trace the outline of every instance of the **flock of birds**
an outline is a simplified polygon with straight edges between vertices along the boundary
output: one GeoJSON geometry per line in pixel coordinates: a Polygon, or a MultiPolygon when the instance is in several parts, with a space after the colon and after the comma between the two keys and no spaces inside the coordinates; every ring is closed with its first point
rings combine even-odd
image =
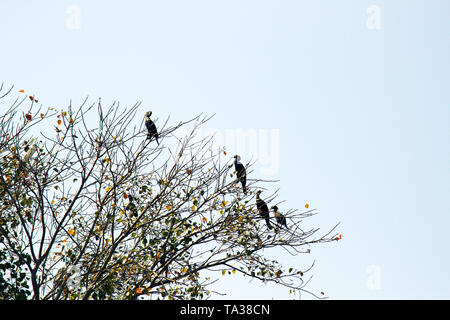
{"type": "MultiPolygon", "coordinates": [[[[241,159],[239,155],[234,155],[234,164],[237,178],[237,182],[241,183],[244,194],[247,194],[246,180],[246,171],[245,166],[241,163],[241,159]]],[[[261,190],[256,191],[256,204],[258,212],[265,221],[268,228],[271,229],[273,228],[270,221],[270,213],[267,205],[265,201],[260,198],[261,190]]],[[[152,111],[145,112],[144,122],[147,130],[147,139],[151,141],[154,138],[159,146],[158,135],[157,129],[154,123],[150,118],[152,111]]],[[[276,205],[271,207],[272,212],[280,228],[284,227],[287,228],[286,217],[280,213],[276,205]]],[[[129,202],[125,209],[131,212],[130,216],[138,216],[136,207],[134,203],[134,198],[129,194],[129,202]]]]}
{"type": "MultiPolygon", "coordinates": [[[[270,215],[268,207],[265,201],[260,198],[261,190],[256,191],[256,204],[258,212],[263,219],[265,219],[267,227],[272,230],[272,226],[270,220],[270,215]]],[[[241,182],[244,194],[246,194],[246,170],[244,165],[240,161],[240,156],[235,154],[234,159],[234,164],[237,177],[237,181],[241,182]]],[[[280,213],[277,206],[272,206],[271,208],[278,225],[282,228],[283,226],[287,229],[286,219],[284,215],[280,213]]]]}

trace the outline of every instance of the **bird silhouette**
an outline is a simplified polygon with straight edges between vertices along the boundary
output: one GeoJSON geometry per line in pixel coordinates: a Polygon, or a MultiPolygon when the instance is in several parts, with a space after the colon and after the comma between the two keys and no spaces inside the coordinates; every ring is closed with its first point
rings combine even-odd
{"type": "Polygon", "coordinates": [[[270,224],[270,219],[269,210],[266,203],[260,198],[261,190],[258,190],[256,193],[256,203],[258,211],[261,217],[265,219],[267,227],[270,229],[272,229],[271,222],[270,224]]]}
{"type": "Polygon", "coordinates": [[[278,207],[276,206],[272,206],[271,208],[273,211],[274,217],[275,217],[277,222],[280,226],[281,228],[283,225],[286,229],[288,228],[286,223],[286,219],[285,216],[278,211],[278,207]]]}
{"type": "Polygon", "coordinates": [[[159,137],[156,127],[154,123],[150,118],[151,114],[152,116],[152,111],[148,111],[145,115],[145,125],[147,129],[147,139],[150,139],[155,138],[156,141],[159,146],[158,135],[159,137]]]}
{"type": "Polygon", "coordinates": [[[246,194],[247,193],[246,188],[246,171],[244,165],[240,162],[240,158],[241,159],[239,155],[235,155],[234,158],[235,159],[234,162],[235,169],[237,173],[237,179],[240,183],[241,182],[244,194],[246,194]]]}

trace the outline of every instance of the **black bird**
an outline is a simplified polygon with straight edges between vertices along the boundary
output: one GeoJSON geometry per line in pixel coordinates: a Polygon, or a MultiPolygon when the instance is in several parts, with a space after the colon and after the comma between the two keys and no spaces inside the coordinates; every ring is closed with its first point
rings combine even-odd
{"type": "Polygon", "coordinates": [[[237,180],[241,182],[244,194],[246,194],[247,193],[246,188],[246,171],[244,166],[240,161],[240,157],[239,155],[235,155],[234,158],[235,159],[234,161],[235,169],[237,173],[237,180]]]}
{"type": "Polygon", "coordinates": [[[127,206],[125,207],[125,211],[131,211],[130,217],[137,217],[138,215],[137,209],[135,204],[134,201],[134,197],[130,195],[128,195],[129,202],[127,206]]]}
{"type": "Polygon", "coordinates": [[[273,211],[274,217],[275,217],[277,222],[280,226],[281,227],[283,226],[287,228],[286,220],[285,216],[278,211],[278,207],[276,206],[272,206],[271,208],[273,211]]]}
{"type": "Polygon", "coordinates": [[[259,194],[263,191],[259,190],[256,193],[256,203],[258,211],[261,217],[265,219],[267,226],[270,229],[272,229],[272,227],[270,223],[270,219],[269,210],[266,203],[260,198],[259,194]]]}
{"type": "Polygon", "coordinates": [[[147,139],[150,139],[155,138],[158,145],[159,145],[158,136],[159,136],[155,125],[153,121],[150,118],[151,114],[152,116],[152,111],[148,111],[145,115],[145,125],[147,129],[148,133],[147,134],[147,139]]]}

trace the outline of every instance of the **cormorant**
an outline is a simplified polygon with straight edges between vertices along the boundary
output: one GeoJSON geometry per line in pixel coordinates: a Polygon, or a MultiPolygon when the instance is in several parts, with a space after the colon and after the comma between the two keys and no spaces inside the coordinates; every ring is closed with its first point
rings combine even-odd
{"type": "Polygon", "coordinates": [[[159,145],[158,137],[158,133],[156,127],[154,123],[150,118],[151,114],[152,116],[152,111],[148,111],[145,115],[145,125],[147,129],[148,133],[147,134],[147,139],[155,138],[158,145],[159,145]]]}
{"type": "Polygon", "coordinates": [[[247,193],[246,188],[246,171],[244,166],[240,161],[240,157],[239,155],[235,155],[234,158],[235,159],[234,161],[235,169],[237,173],[237,180],[241,182],[244,194],[246,194],[247,193]]]}
{"type": "Polygon", "coordinates": [[[280,226],[281,227],[283,226],[287,228],[286,220],[285,216],[278,211],[278,207],[276,206],[272,206],[271,208],[273,211],[274,217],[275,217],[277,222],[280,226]]]}
{"type": "Polygon", "coordinates": [[[261,217],[265,219],[267,226],[270,229],[272,229],[270,222],[269,210],[266,203],[260,198],[259,194],[263,191],[259,190],[256,193],[256,203],[258,211],[261,217]]]}
{"type": "Polygon", "coordinates": [[[131,212],[130,216],[133,217],[133,216],[136,217],[138,216],[138,214],[136,206],[134,203],[134,197],[130,195],[128,195],[129,202],[127,206],[125,207],[125,211],[131,211],[131,212]]]}

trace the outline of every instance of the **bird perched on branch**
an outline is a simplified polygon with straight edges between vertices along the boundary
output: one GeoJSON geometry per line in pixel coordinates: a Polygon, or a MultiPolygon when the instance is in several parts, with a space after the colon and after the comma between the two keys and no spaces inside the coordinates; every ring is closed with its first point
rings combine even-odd
{"type": "Polygon", "coordinates": [[[246,171],[244,165],[240,162],[240,158],[241,159],[239,155],[235,155],[234,158],[235,159],[234,162],[235,169],[237,173],[237,179],[240,183],[241,182],[244,194],[246,194],[247,193],[246,188],[246,171]]]}
{"type": "Polygon", "coordinates": [[[150,139],[155,138],[156,141],[159,146],[158,136],[159,136],[155,125],[153,121],[150,118],[151,114],[152,116],[152,111],[148,111],[145,115],[145,125],[147,129],[148,133],[147,134],[147,139],[150,139]]]}
{"type": "Polygon", "coordinates": [[[137,209],[135,204],[134,201],[134,197],[132,195],[128,195],[129,202],[127,206],[125,207],[125,211],[131,211],[130,217],[137,217],[138,215],[137,209]]]}
{"type": "Polygon", "coordinates": [[[256,193],[256,201],[257,209],[261,217],[265,219],[267,227],[270,229],[272,229],[271,222],[270,224],[270,219],[269,210],[267,204],[260,198],[261,190],[258,190],[256,193]]]}
{"type": "Polygon", "coordinates": [[[287,228],[286,220],[285,216],[278,211],[278,207],[276,206],[272,206],[271,209],[273,210],[273,214],[276,219],[277,222],[280,226],[281,227],[283,226],[287,228]]]}

